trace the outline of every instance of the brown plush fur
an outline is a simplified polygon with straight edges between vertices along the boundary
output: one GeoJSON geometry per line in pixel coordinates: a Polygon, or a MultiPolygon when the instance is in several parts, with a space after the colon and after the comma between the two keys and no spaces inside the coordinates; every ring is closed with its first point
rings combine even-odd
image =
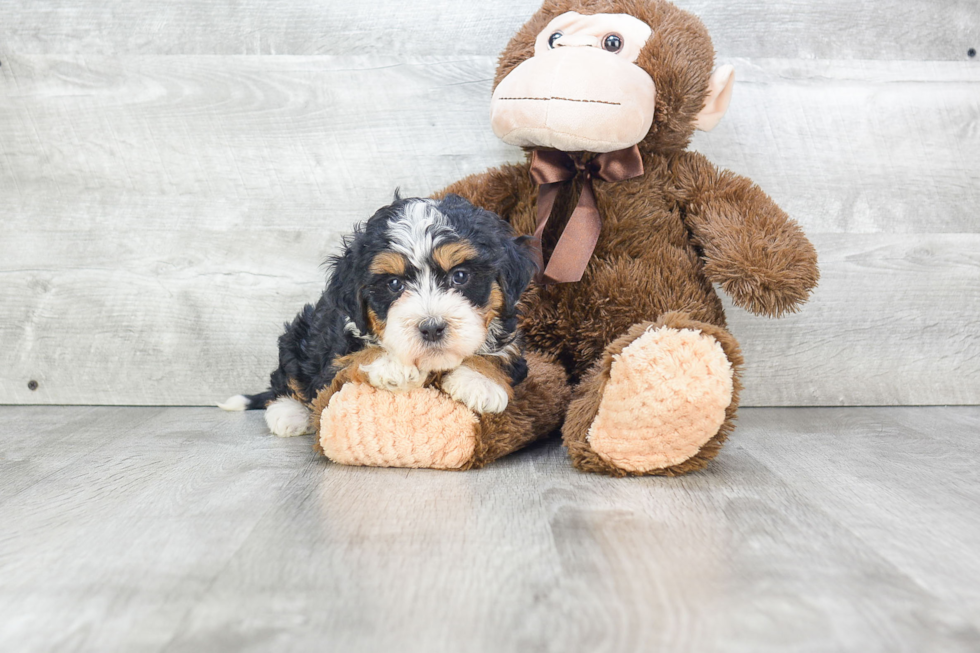
{"type": "MultiPolygon", "coordinates": [[[[718,340],[737,373],[742,361],[735,339],[727,332],[722,305],[711,283],[718,283],[738,305],[761,315],[776,316],[797,310],[818,282],[816,253],[799,228],[761,189],[745,178],[717,169],[700,154],[684,151],[693,135],[696,116],[705,103],[714,54],[706,29],[697,18],[662,0],[548,0],[517,34],[500,57],[495,83],[532,54],[535,37],[552,18],[569,10],[581,13],[628,13],[648,23],[654,29],[637,62],[656,82],[657,96],[653,127],[640,145],[645,175],[613,184],[595,180],[594,189],[603,225],[596,249],[581,282],[535,288],[526,295],[523,327],[529,347],[555,355],[578,385],[563,433],[574,464],[582,470],[618,475],[627,473],[605,463],[590,449],[585,436],[597,410],[612,358],[651,324],[696,328],[718,340]]],[[[437,194],[458,193],[477,205],[502,215],[521,235],[535,232],[537,191],[527,161],[468,177],[437,194]]],[[[736,374],[736,395],[720,430],[697,455],[684,463],[651,473],[678,474],[703,468],[717,453],[733,427],[738,385],[736,374]]],[[[573,208],[581,185],[567,183],[558,197],[542,245],[547,260],[573,208]]]]}

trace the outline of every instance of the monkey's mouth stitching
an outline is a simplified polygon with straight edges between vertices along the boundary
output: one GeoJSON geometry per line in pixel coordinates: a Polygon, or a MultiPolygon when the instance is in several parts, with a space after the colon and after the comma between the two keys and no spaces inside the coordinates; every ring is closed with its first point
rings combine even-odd
{"type": "Polygon", "coordinates": [[[618,106],[621,106],[621,103],[598,100],[576,99],[552,96],[553,97],[501,97],[500,100],[529,100],[544,101],[557,100],[573,102],[588,103],[595,103],[618,106]]]}

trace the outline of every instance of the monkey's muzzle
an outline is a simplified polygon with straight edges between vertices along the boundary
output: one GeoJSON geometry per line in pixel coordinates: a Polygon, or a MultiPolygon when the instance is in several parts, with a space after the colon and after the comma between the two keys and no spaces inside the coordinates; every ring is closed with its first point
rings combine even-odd
{"type": "Polygon", "coordinates": [[[549,147],[564,151],[610,152],[630,147],[640,142],[650,130],[654,115],[656,88],[652,78],[639,66],[609,52],[594,47],[566,47],[553,50],[524,61],[506,76],[495,89],[491,103],[491,123],[494,133],[505,142],[522,147],[549,147]]]}

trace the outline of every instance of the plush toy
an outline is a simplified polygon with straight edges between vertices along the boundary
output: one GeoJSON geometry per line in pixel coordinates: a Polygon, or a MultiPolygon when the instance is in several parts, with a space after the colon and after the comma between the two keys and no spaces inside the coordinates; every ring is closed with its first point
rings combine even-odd
{"type": "Polygon", "coordinates": [[[436,195],[457,194],[505,218],[519,234],[535,235],[541,267],[538,284],[525,295],[522,326],[529,347],[558,360],[574,389],[566,411],[564,379],[545,373],[546,382],[529,384],[521,400],[508,407],[510,423],[501,431],[442,396],[415,390],[396,398],[356,383],[328,392],[316,413],[320,444],[329,456],[345,462],[464,468],[488,462],[534,438],[512,430],[521,424],[537,437],[564,417],[562,435],[573,465],[582,470],[613,475],[680,474],[703,468],[717,453],[732,429],[738,401],[741,355],[712,284],[720,286],[739,307],[773,318],[798,309],[818,282],[815,250],[795,223],[751,180],[718,169],[698,153],[686,151],[695,129],[711,130],[725,114],[732,95],[733,69],[725,65],[712,72],[714,51],[705,27],[696,17],[663,0],[548,0],[514,37],[500,57],[491,104],[491,125],[498,137],[527,151],[527,160],[463,179],[436,195]],[[411,422],[398,427],[405,456],[376,416],[411,422]],[[502,432],[508,446],[491,446],[502,432]],[[389,452],[372,458],[366,449],[389,452]]]}
{"type": "Polygon", "coordinates": [[[453,470],[478,468],[551,433],[560,425],[570,398],[570,390],[563,369],[547,356],[531,352],[526,355],[528,376],[514,388],[514,395],[503,412],[477,414],[434,387],[423,387],[400,393],[377,389],[368,383],[361,370],[353,364],[334,377],[333,383],[318,394],[313,404],[312,422],[317,428],[316,448],[335,462],[352,465],[399,467],[422,467],[453,470]]]}

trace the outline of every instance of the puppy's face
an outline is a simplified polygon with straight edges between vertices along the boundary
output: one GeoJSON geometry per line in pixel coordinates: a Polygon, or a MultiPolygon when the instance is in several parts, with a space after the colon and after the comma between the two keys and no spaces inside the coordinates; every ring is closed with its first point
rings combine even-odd
{"type": "Polygon", "coordinates": [[[451,195],[442,201],[416,199],[398,200],[372,217],[348,248],[334,275],[342,272],[343,258],[354,255],[348,294],[353,293],[356,300],[349,303],[353,324],[403,363],[425,371],[444,371],[457,367],[467,356],[497,353],[513,343],[516,326],[516,304],[533,274],[533,263],[523,242],[515,241],[508,226],[494,214],[478,209],[459,197],[451,195]]]}

